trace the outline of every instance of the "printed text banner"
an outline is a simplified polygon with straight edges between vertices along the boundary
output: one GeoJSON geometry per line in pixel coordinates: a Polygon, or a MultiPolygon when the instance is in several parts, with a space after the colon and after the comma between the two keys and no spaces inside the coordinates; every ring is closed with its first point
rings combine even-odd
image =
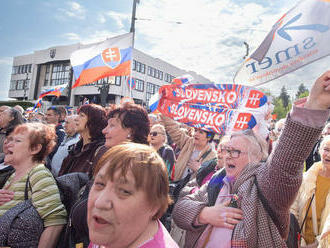
{"type": "Polygon", "coordinates": [[[257,121],[253,114],[262,112],[262,108],[266,106],[267,100],[267,96],[262,92],[247,86],[227,84],[190,84],[188,85],[166,85],[161,87],[159,91],[160,98],[157,103],[149,103],[153,110],[156,109],[163,114],[173,119],[190,126],[221,134],[230,131],[249,129],[254,127],[257,123],[257,121]]]}
{"type": "Polygon", "coordinates": [[[257,86],[284,75],[314,61],[330,54],[330,48],[329,44],[330,36],[330,1],[322,0],[304,0],[299,3],[276,22],[272,29],[259,47],[243,64],[234,79],[235,83],[247,83],[253,86],[257,86]]]}

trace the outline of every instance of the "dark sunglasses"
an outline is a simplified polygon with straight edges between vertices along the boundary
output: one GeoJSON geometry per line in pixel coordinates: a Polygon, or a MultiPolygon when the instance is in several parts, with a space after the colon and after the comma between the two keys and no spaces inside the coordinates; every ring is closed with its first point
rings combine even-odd
{"type": "Polygon", "coordinates": [[[150,135],[153,136],[158,136],[156,135],[161,134],[163,133],[155,132],[150,132],[150,135]]]}

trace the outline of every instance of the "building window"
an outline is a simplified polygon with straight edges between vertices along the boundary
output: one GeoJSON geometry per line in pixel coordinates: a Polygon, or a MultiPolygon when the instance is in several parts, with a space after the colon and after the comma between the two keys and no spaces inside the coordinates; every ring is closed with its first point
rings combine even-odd
{"type": "Polygon", "coordinates": [[[137,61],[133,60],[133,65],[132,65],[134,72],[136,69],[136,62],[137,61]]]}
{"type": "Polygon", "coordinates": [[[149,82],[147,82],[147,86],[146,91],[148,93],[154,94],[155,92],[155,85],[149,82]]]}
{"type": "Polygon", "coordinates": [[[28,67],[28,72],[31,73],[32,71],[32,64],[29,64],[28,67]]]}
{"type": "Polygon", "coordinates": [[[45,77],[44,86],[48,86],[49,85],[49,81],[50,69],[50,64],[47,64],[46,67],[45,77]]]}
{"type": "Polygon", "coordinates": [[[175,77],[167,73],[165,73],[165,81],[170,83],[171,81],[172,83],[172,79],[176,78],[175,77]]]}
{"type": "Polygon", "coordinates": [[[141,64],[141,71],[140,72],[144,74],[145,74],[145,66],[146,68],[145,64],[141,64]]]}
{"type": "Polygon", "coordinates": [[[16,66],[13,66],[12,69],[12,73],[13,75],[18,74],[18,68],[20,67],[16,66]]]}
{"type": "Polygon", "coordinates": [[[69,63],[65,63],[63,64],[54,64],[53,66],[53,70],[52,74],[51,83],[50,85],[60,85],[64,84],[69,83],[70,78],[70,65],[69,63]]]}
{"type": "Polygon", "coordinates": [[[161,71],[159,71],[159,79],[162,80],[163,80],[163,72],[161,71]]]}
{"type": "Polygon", "coordinates": [[[115,79],[115,85],[120,86],[121,84],[121,76],[116,76],[115,79]]]}
{"type": "Polygon", "coordinates": [[[136,86],[135,90],[138,91],[143,92],[144,90],[144,81],[139,79],[135,78],[136,86]]]}
{"type": "Polygon", "coordinates": [[[146,68],[145,64],[142,63],[137,61],[133,60],[133,70],[134,70],[141,73],[145,74],[145,66],[146,68]]]}
{"type": "Polygon", "coordinates": [[[17,85],[16,89],[19,90],[23,90],[24,80],[19,80],[17,81],[17,85]]]}
{"type": "MultiPolygon", "coordinates": [[[[29,86],[30,86],[30,79],[24,80],[24,86],[23,87],[25,87],[25,89],[29,89],[29,86]]],[[[23,88],[24,89],[24,88],[23,88]]]]}
{"type": "Polygon", "coordinates": [[[16,90],[16,86],[17,82],[16,80],[12,80],[10,83],[10,90],[16,90]]]}
{"type": "Polygon", "coordinates": [[[147,74],[147,75],[151,76],[152,74],[152,70],[153,68],[149,66],[148,65],[147,74]]]}

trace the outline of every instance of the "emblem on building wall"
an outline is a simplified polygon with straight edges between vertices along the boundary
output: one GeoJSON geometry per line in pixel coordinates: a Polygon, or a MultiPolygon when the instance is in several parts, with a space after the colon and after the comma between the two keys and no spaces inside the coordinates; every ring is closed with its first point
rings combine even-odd
{"type": "Polygon", "coordinates": [[[50,49],[50,57],[53,58],[55,57],[56,53],[56,49],[50,49]]]}

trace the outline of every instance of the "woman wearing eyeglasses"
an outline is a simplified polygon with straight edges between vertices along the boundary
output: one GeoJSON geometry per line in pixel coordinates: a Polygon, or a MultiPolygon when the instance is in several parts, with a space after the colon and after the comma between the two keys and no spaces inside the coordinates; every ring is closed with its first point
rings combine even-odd
{"type": "Polygon", "coordinates": [[[183,229],[193,231],[193,235],[185,241],[185,247],[194,248],[267,247],[287,247],[285,242],[289,231],[289,210],[297,194],[302,181],[302,173],[304,166],[304,161],[321,133],[323,127],[330,114],[330,70],[317,79],[304,106],[294,106],[286,119],[285,125],[277,145],[265,163],[264,160],[268,154],[266,145],[251,130],[232,134],[228,143],[222,149],[226,174],[224,178],[217,172],[210,181],[193,194],[185,196],[176,203],[173,212],[173,219],[178,226],[183,229]]]}
{"type": "Polygon", "coordinates": [[[173,170],[175,162],[175,155],[173,149],[168,145],[167,144],[167,138],[164,126],[163,126],[159,124],[156,124],[152,126],[150,134],[150,144],[158,153],[162,158],[166,166],[168,172],[169,180],[172,181],[174,176],[173,170]]]}

